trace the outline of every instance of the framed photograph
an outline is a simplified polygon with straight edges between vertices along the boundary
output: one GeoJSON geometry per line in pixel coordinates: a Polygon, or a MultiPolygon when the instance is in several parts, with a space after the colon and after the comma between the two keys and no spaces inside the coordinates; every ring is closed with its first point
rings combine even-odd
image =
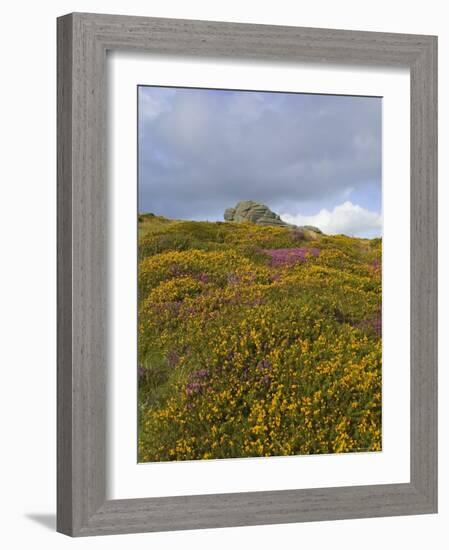
{"type": "Polygon", "coordinates": [[[429,36],[74,13],[58,18],[58,531],[73,536],[205,528],[433,513],[437,512],[437,37],[429,36]]]}

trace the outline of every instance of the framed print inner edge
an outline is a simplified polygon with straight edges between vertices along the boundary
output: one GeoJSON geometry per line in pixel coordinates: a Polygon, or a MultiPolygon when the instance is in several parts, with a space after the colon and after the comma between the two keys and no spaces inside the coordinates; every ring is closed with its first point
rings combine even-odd
{"type": "MultiPolygon", "coordinates": [[[[410,79],[409,70],[377,67],[332,66],[313,63],[298,63],[279,66],[272,62],[252,64],[244,61],[177,60],[167,56],[139,55],[111,51],[107,55],[108,93],[108,181],[110,202],[110,282],[109,311],[110,331],[109,342],[111,347],[107,386],[108,418],[108,498],[126,499],[131,498],[276,490],[408,482],[410,478],[410,360],[408,355],[410,347],[410,245],[409,241],[410,151],[410,108],[409,99],[410,79]],[[378,101],[382,103],[382,174],[382,217],[382,342],[382,385],[385,389],[382,400],[383,450],[373,452],[305,453],[298,449],[286,456],[260,457],[229,459],[220,448],[220,457],[172,461],[172,465],[165,467],[159,463],[142,463],[135,458],[138,437],[135,411],[139,408],[134,365],[143,363],[137,355],[135,323],[139,308],[138,275],[136,268],[143,259],[139,253],[140,240],[148,242],[147,232],[159,224],[159,218],[138,217],[138,236],[135,231],[138,186],[130,186],[128,182],[137,181],[139,163],[151,157],[152,146],[148,144],[136,164],[138,142],[135,138],[135,115],[138,105],[136,91],[141,82],[189,84],[193,85],[229,88],[239,84],[247,89],[264,89],[274,81],[281,90],[302,90],[300,94],[288,97],[296,102],[298,98],[324,98],[336,107],[343,101],[354,101],[346,95],[305,95],[309,91],[341,94],[355,92],[364,101],[367,94],[382,96],[378,101]]],[[[241,179],[239,164],[228,157],[233,175],[215,170],[209,185],[198,195],[195,191],[197,184],[191,178],[188,185],[175,174],[163,182],[156,183],[158,165],[147,171],[147,206],[137,211],[162,211],[157,204],[160,193],[169,196],[169,205],[179,204],[179,195],[185,190],[189,216],[196,197],[209,195],[220,196],[213,189],[222,188],[224,192],[241,179]],[[180,186],[179,193],[173,191],[174,181],[180,186]]],[[[182,337],[190,322],[183,314],[170,314],[182,322],[167,325],[167,312],[164,307],[160,323],[155,330],[163,335],[160,340],[155,335],[152,345],[167,350],[156,356],[155,367],[192,376],[200,368],[207,370],[215,364],[215,351],[207,355],[204,349],[198,359],[201,363],[187,359],[176,363],[168,350],[179,350],[175,358],[183,355],[175,335],[182,337]]],[[[173,222],[160,228],[150,242],[166,247],[165,235],[177,227],[190,230],[206,228],[232,231],[232,227],[217,222],[194,222],[186,227],[185,222],[173,222]]],[[[259,193],[274,192],[275,196],[265,201],[275,208],[280,190],[278,186],[285,185],[282,172],[265,167],[260,176],[270,178],[250,194],[259,197],[259,193]]],[[[269,287],[265,287],[263,304],[251,304],[239,309],[249,321],[267,309],[270,299],[269,287]]],[[[236,415],[224,405],[223,428],[241,441],[238,423],[231,427],[236,415]]],[[[268,262],[269,275],[283,276],[292,270],[307,273],[298,265],[278,267],[268,262]]],[[[197,296],[188,299],[187,305],[201,309],[202,300],[211,298],[210,286],[205,286],[197,296]]],[[[282,437],[302,439],[300,424],[295,436],[285,428],[294,421],[281,415],[282,437]]],[[[219,120],[214,117],[214,125],[208,129],[212,143],[224,133],[219,120]]],[[[228,315],[237,308],[233,304],[223,318],[217,309],[213,327],[221,316],[225,331],[232,327],[228,315]]],[[[184,400],[190,388],[186,385],[176,391],[178,403],[192,404],[191,396],[184,400]]],[[[245,440],[270,444],[274,435],[253,437],[246,431],[245,440]]],[[[208,378],[208,391],[199,403],[208,404],[217,394],[208,378]]],[[[271,400],[278,386],[273,379],[274,384],[258,390],[262,400],[265,392],[271,400]]],[[[257,383],[259,370],[249,357],[248,366],[252,381],[257,383]]],[[[209,442],[214,436],[207,423],[201,428],[201,438],[209,442]]],[[[308,176],[298,174],[294,194],[300,193],[308,176]]],[[[223,297],[239,291],[241,287],[227,284],[223,288],[223,297]]],[[[323,297],[318,294],[311,300],[317,312],[323,297]]],[[[139,381],[149,382],[142,365],[139,369],[139,381]]],[[[204,328],[205,348],[211,340],[206,322],[204,328]]],[[[363,132],[364,124],[357,116],[354,129],[363,132]]],[[[238,184],[237,193],[247,194],[247,184],[238,184]]],[[[227,136],[225,143],[238,139],[240,132],[227,136]]],[[[165,114],[150,120],[146,123],[164,122],[165,114]]],[[[342,302],[344,314],[351,324],[351,313],[342,302]]],[[[285,354],[286,347],[271,344],[268,350],[279,349],[285,354]]],[[[370,343],[380,337],[369,328],[370,343]]],[[[270,307],[267,319],[274,319],[276,308],[270,307]]],[[[329,399],[326,410],[332,414],[334,407],[329,399]]],[[[317,153],[323,158],[330,158],[320,147],[317,153]]],[[[211,267],[215,271],[221,262],[219,257],[211,267]]],[[[245,284],[241,290],[245,296],[251,286],[245,284]]],[[[355,240],[352,245],[377,242],[355,240]]],[[[275,333],[280,333],[282,324],[273,326],[275,333]]],[[[234,413],[241,415],[240,399],[234,413]]],[[[317,433],[323,422],[316,417],[317,433]]],[[[292,127],[283,122],[278,131],[292,127]]],[[[189,94],[199,88],[182,88],[189,94]]],[[[291,210],[305,207],[302,201],[291,210]]],[[[337,332],[341,327],[330,319],[337,332]]],[[[167,421],[172,427],[177,416],[167,421]]],[[[309,242],[320,248],[319,240],[309,242]]],[[[237,390],[234,377],[231,390],[237,390]]],[[[261,227],[261,234],[272,232],[261,227]]],[[[223,199],[215,198],[219,208],[223,199]]],[[[274,245],[261,244],[264,250],[274,245]]],[[[153,373],[150,360],[146,367],[153,373]]],[[[245,398],[252,399],[252,395],[244,392],[245,398]]],[[[365,158],[370,154],[365,149],[362,153],[365,158]]],[[[203,169],[199,160],[199,177],[203,169]]],[[[289,392],[279,401],[285,402],[289,392]]],[[[301,118],[299,106],[296,118],[301,118]]],[[[363,316],[370,318],[365,308],[363,316]]],[[[186,432],[192,434],[187,423],[186,432]]],[[[151,136],[148,128],[144,135],[151,136]]],[[[316,264],[307,262],[309,268],[316,264]]],[[[295,116],[296,107],[290,114],[295,116]]],[[[307,246],[306,240],[300,246],[307,246]]]]}

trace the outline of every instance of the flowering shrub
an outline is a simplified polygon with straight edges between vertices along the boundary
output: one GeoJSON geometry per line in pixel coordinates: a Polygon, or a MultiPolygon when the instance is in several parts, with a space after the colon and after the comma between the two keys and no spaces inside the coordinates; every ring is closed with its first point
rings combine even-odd
{"type": "Polygon", "coordinates": [[[228,223],[181,222],[148,217],[140,225],[139,301],[139,462],[155,461],[369,451],[381,450],[381,241],[322,235],[319,241],[302,241],[299,233],[287,228],[228,223]]]}
{"type": "Polygon", "coordinates": [[[316,256],[320,253],[318,248],[283,248],[281,249],[274,249],[264,250],[263,252],[268,255],[271,259],[271,265],[277,265],[294,264],[298,262],[306,261],[309,256],[316,256]]]}

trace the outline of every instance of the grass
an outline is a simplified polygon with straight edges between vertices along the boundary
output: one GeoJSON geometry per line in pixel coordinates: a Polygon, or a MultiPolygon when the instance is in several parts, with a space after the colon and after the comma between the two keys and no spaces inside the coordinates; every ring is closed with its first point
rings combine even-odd
{"type": "Polygon", "coordinates": [[[312,241],[309,234],[288,228],[229,223],[169,220],[160,216],[144,215],[139,217],[139,462],[155,461],[372,451],[381,450],[381,241],[322,235],[312,241]]]}

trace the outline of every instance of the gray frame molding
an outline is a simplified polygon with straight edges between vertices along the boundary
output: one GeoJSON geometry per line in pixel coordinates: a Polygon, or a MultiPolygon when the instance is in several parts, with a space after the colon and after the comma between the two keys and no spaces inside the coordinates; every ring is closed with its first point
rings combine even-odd
{"type": "Polygon", "coordinates": [[[58,18],[58,414],[57,531],[73,536],[172,530],[432,513],[437,512],[437,37],[430,36],[319,29],[75,13],[58,18]],[[106,500],[106,377],[107,267],[106,100],[106,51],[124,49],[142,52],[239,58],[408,66],[411,73],[411,483],[351,487],[117,500],[106,500]]]}

